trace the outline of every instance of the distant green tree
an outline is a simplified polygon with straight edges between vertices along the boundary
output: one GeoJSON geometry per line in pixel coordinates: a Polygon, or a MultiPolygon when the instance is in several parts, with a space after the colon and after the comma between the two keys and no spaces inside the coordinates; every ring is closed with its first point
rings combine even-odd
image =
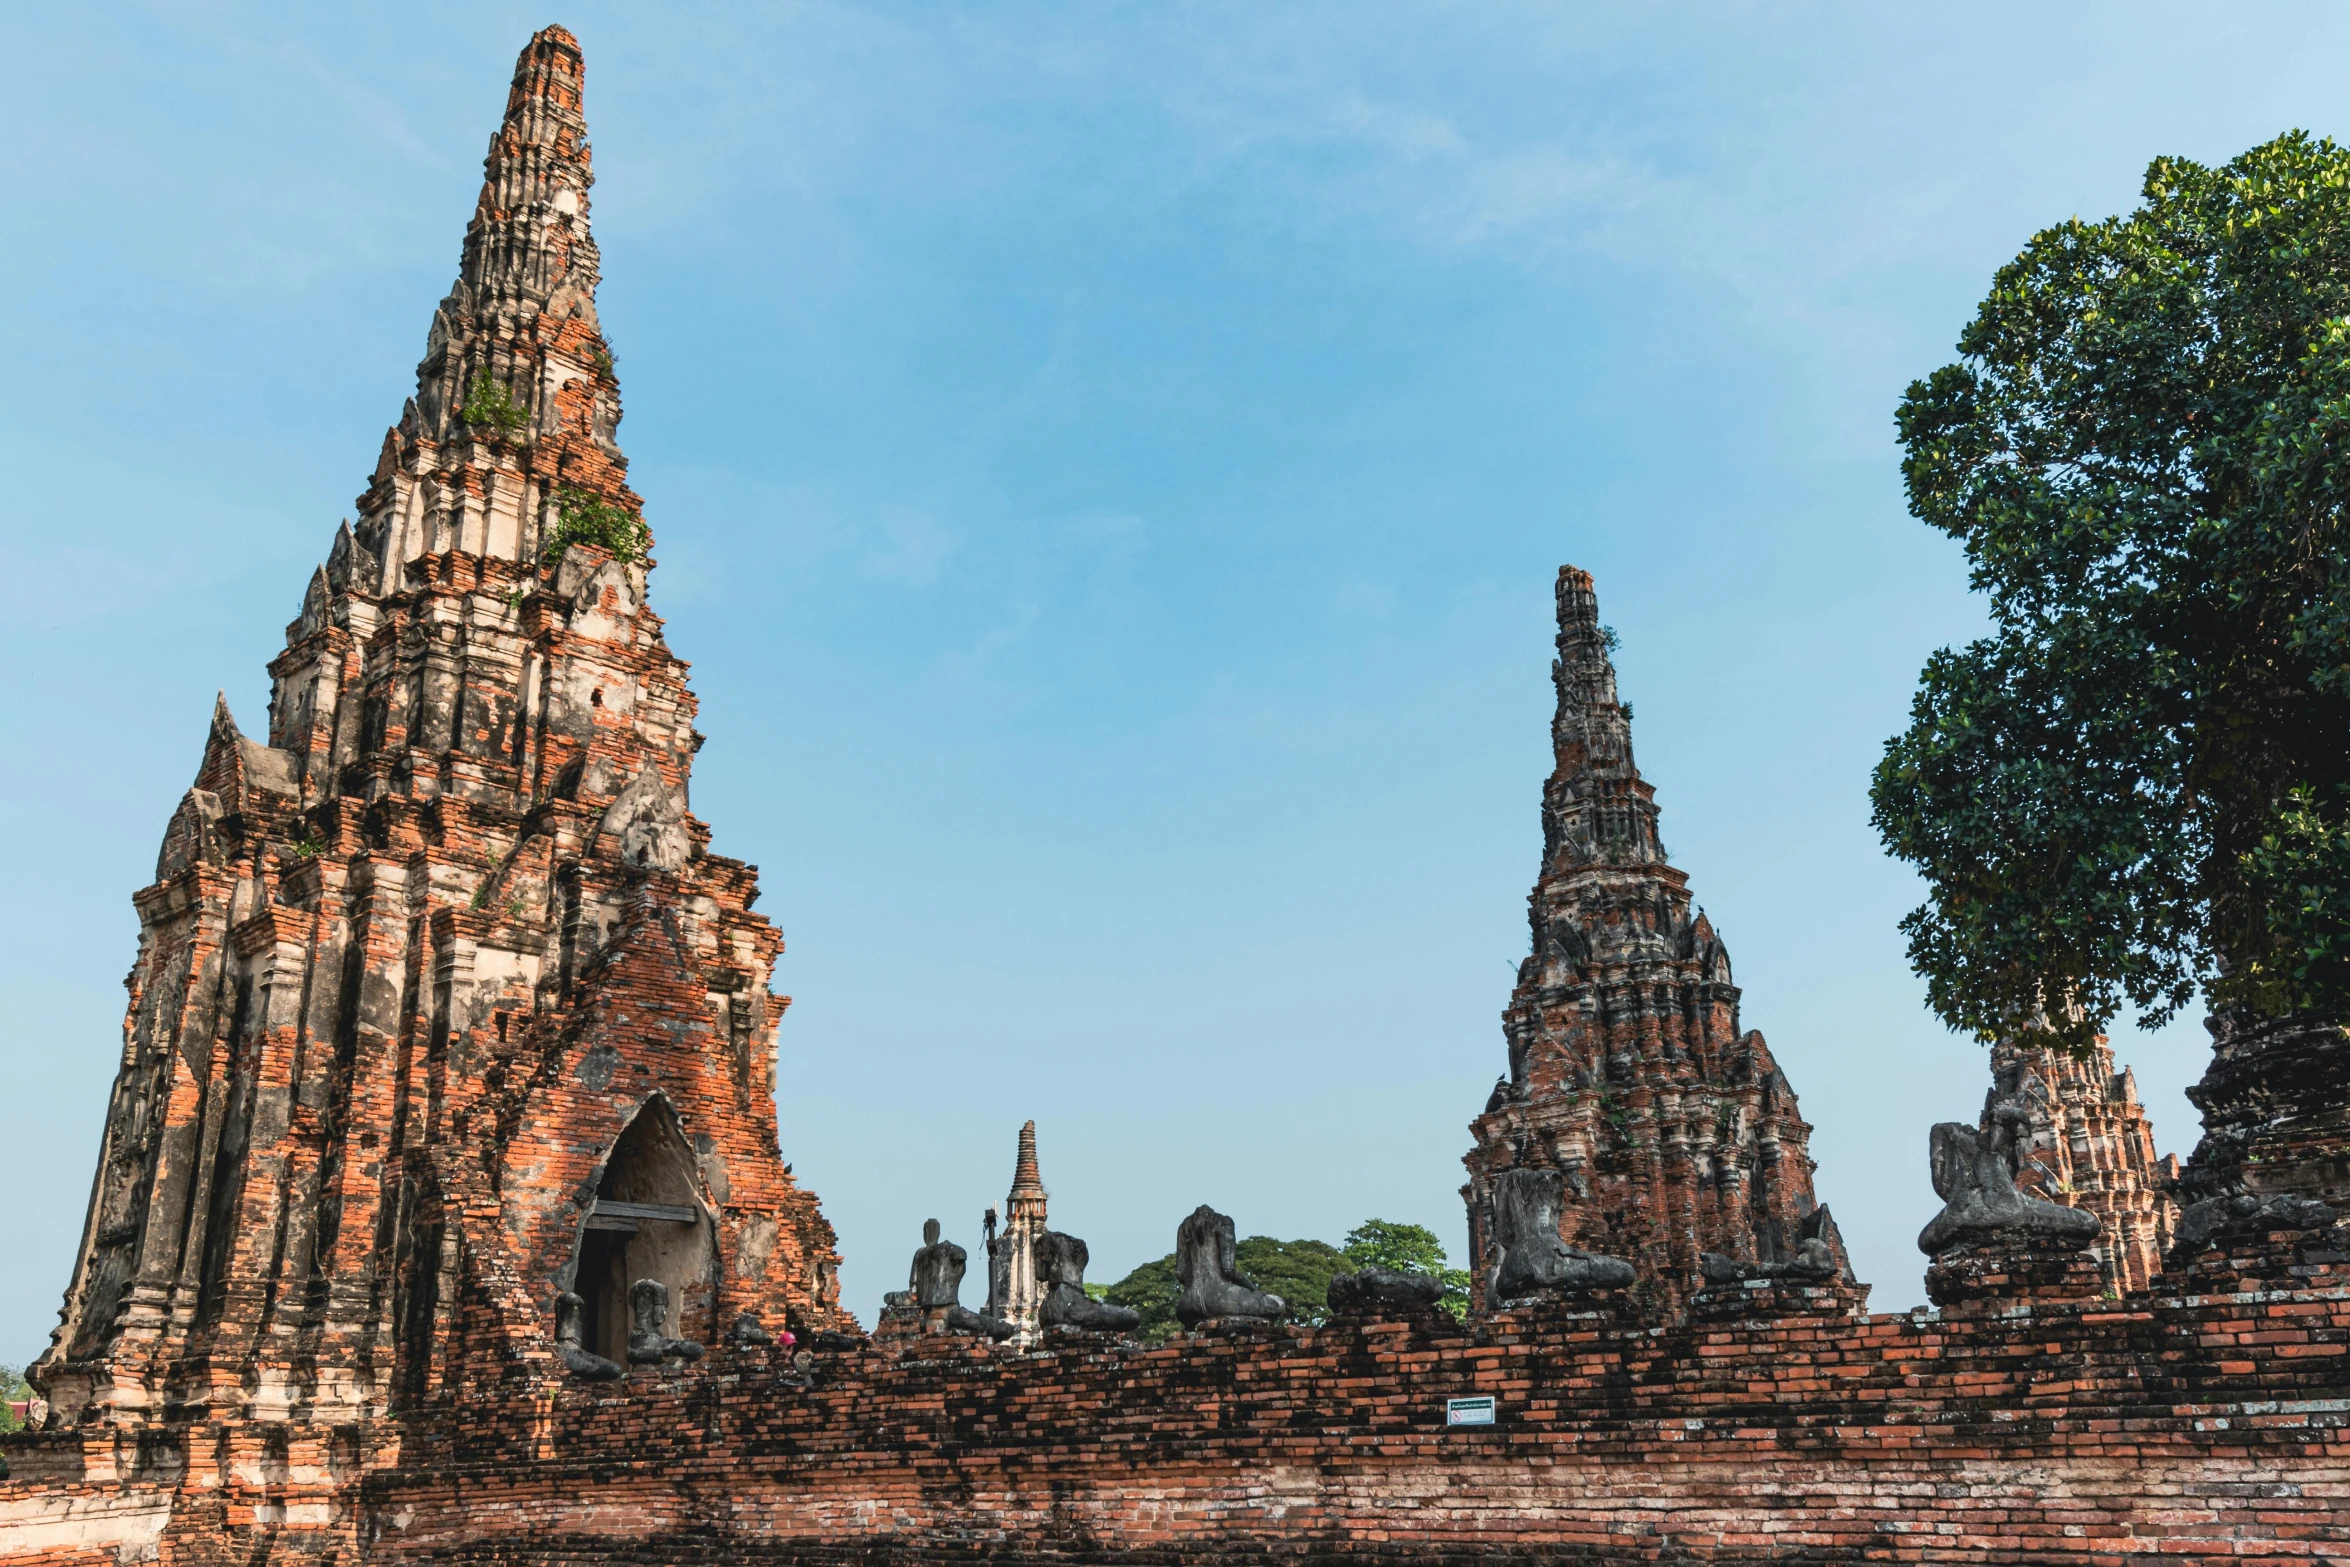
{"type": "MultiPolygon", "coordinates": [[[[1284,1241],[1254,1235],[1237,1242],[1234,1261],[1238,1271],[1258,1288],[1280,1295],[1288,1308],[1285,1319],[1316,1326],[1328,1319],[1327,1289],[1330,1279],[1355,1267],[1339,1249],[1315,1240],[1284,1241]]],[[[1163,1342],[1180,1328],[1174,1309],[1181,1292],[1173,1253],[1138,1268],[1104,1291],[1102,1299],[1140,1311],[1143,1319],[1137,1333],[1147,1342],[1163,1342]]]]}
{"type": "Polygon", "coordinates": [[[1103,1300],[1137,1310],[1143,1317],[1137,1333],[1147,1343],[1162,1343],[1181,1328],[1174,1311],[1180,1293],[1174,1254],[1140,1266],[1102,1292],[1103,1300]]]}
{"type": "Polygon", "coordinates": [[[24,1402],[35,1395],[24,1381],[21,1368],[9,1365],[0,1365],[0,1434],[23,1429],[23,1423],[8,1406],[12,1403],[24,1402]]]}
{"type": "Polygon", "coordinates": [[[1238,1270],[1259,1288],[1281,1296],[1287,1307],[1286,1320],[1314,1326],[1326,1321],[1329,1314],[1327,1292],[1330,1279],[1354,1269],[1343,1252],[1325,1242],[1313,1240],[1280,1241],[1263,1235],[1239,1240],[1235,1253],[1238,1270]]]}
{"type": "MultiPolygon", "coordinates": [[[[1371,1218],[1351,1231],[1342,1249],[1317,1240],[1281,1240],[1259,1235],[1240,1240],[1235,1247],[1235,1267],[1258,1288],[1281,1296],[1287,1306],[1286,1319],[1311,1326],[1325,1323],[1329,1318],[1328,1289],[1332,1278],[1370,1266],[1437,1278],[1445,1285],[1442,1307],[1458,1319],[1466,1315],[1469,1275],[1446,1265],[1446,1253],[1434,1233],[1420,1226],[1371,1218]]],[[[1180,1293],[1173,1253],[1140,1267],[1109,1287],[1087,1286],[1099,1298],[1140,1311],[1143,1319],[1138,1333],[1147,1342],[1163,1342],[1180,1329],[1174,1310],[1180,1293]]]]}
{"type": "Polygon", "coordinates": [[[1469,1274],[1448,1266],[1445,1250],[1435,1234],[1423,1226],[1371,1218],[1348,1234],[1342,1251],[1351,1268],[1378,1268],[1439,1279],[1445,1290],[1439,1306],[1457,1320],[1465,1320],[1469,1299],[1469,1274]]]}

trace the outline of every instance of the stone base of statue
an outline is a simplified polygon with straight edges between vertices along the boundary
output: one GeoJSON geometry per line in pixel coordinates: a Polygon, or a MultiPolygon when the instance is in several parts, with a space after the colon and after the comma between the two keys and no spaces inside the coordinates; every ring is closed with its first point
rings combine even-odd
{"type": "Polygon", "coordinates": [[[1790,1275],[1711,1277],[1689,1298],[1688,1313],[1692,1322],[1723,1325],[1738,1322],[1763,1322],[1794,1318],[1856,1318],[1866,1315],[1871,1286],[1846,1281],[1837,1271],[1824,1278],[1790,1275]]]}
{"type": "Polygon", "coordinates": [[[1420,1321],[1449,1316],[1442,1312],[1443,1283],[1438,1278],[1373,1267],[1334,1277],[1327,1287],[1327,1302],[1333,1319],[1365,1321],[1420,1321]]]}
{"type": "Polygon", "coordinates": [[[1926,1269],[1926,1289],[1930,1302],[1953,1314],[1979,1314],[2005,1309],[2028,1301],[2053,1302],[2099,1299],[2107,1290],[2102,1266],[2094,1253],[2064,1244],[2032,1244],[2027,1237],[2012,1245],[1997,1241],[1952,1247],[1934,1256],[1926,1269]]]}
{"type": "Polygon", "coordinates": [[[1539,1290],[1500,1302],[1472,1320],[1480,1341],[1503,1344],[1553,1337],[1562,1332],[1602,1332],[1651,1322],[1654,1308],[1635,1288],[1597,1287],[1567,1291],[1539,1290]]]}
{"type": "Polygon", "coordinates": [[[1814,1316],[1856,1316],[1865,1314],[1869,1288],[1850,1279],[1826,1236],[1833,1223],[1823,1206],[1808,1221],[1809,1230],[1792,1255],[1773,1259],[1745,1259],[1712,1252],[1700,1252],[1700,1285],[1688,1304],[1693,1320],[1720,1322],[1814,1316]]]}
{"type": "Polygon", "coordinates": [[[2178,1180],[2174,1195],[2187,1212],[2214,1198],[2293,1196],[2350,1209],[2350,1040],[2339,1025],[2304,1020],[2254,1021],[2224,1014],[2207,1022],[2214,1039],[2214,1056],[2204,1078],[2186,1093],[2203,1115],[2204,1133],[2178,1180]]]}
{"type": "Polygon", "coordinates": [[[2181,1232],[2152,1288],[2162,1294],[2203,1295],[2279,1289],[2310,1289],[2350,1283],[2350,1224],[2334,1216],[2332,1209],[2307,1199],[2209,1199],[2190,1208],[2181,1232]]]}

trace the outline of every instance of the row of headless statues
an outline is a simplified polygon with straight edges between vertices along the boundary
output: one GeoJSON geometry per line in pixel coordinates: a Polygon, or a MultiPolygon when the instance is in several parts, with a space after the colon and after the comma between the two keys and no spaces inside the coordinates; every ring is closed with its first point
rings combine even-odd
{"type": "MultiPolygon", "coordinates": [[[[1499,1253],[1489,1292],[1496,1301],[1622,1287],[1634,1279],[1630,1263],[1568,1245],[1559,1235],[1564,1192],[1558,1170],[1521,1167],[1498,1178],[1492,1204],[1493,1234],[1499,1253]]],[[[1190,1329],[1212,1321],[1278,1320],[1290,1310],[1281,1296],[1258,1288],[1236,1266],[1236,1227],[1231,1218],[1203,1204],[1179,1224],[1176,1240],[1177,1318],[1190,1329]]],[[[930,1219],[912,1259],[907,1289],[884,1296],[885,1315],[916,1318],[931,1330],[1003,1340],[1017,1334],[1014,1322],[962,1306],[960,1292],[969,1261],[964,1247],[941,1238],[939,1221],[930,1219]]],[[[1048,1229],[1038,1238],[1039,1326],[1046,1331],[1120,1335],[1140,1327],[1140,1312],[1090,1297],[1083,1282],[1090,1252],[1082,1239],[1048,1229]]],[[[1429,1310],[1442,1298],[1440,1279],[1373,1267],[1337,1277],[1329,1287],[1329,1306],[1344,1314],[1429,1310]]],[[[631,1285],[627,1359],[634,1365],[674,1365],[700,1359],[703,1345],[667,1335],[671,1293],[661,1281],[641,1278],[631,1285]]],[[[611,1380],[624,1374],[621,1365],[587,1350],[582,1341],[583,1302],[568,1291],[557,1298],[557,1348],[569,1372],[586,1380],[611,1380]]],[[[1769,1271],[1824,1278],[1834,1265],[1810,1246],[1794,1262],[1768,1265],[1769,1271]]],[[[767,1344],[767,1333],[747,1312],[729,1335],[740,1346],[767,1344]]],[[[1760,1272],[1760,1264],[1740,1263],[1742,1272],[1760,1272]]]]}
{"type": "MultiPolygon", "coordinates": [[[[1176,1234],[1177,1319],[1191,1329],[1213,1320],[1274,1320],[1288,1315],[1289,1305],[1280,1295],[1256,1288],[1236,1267],[1236,1228],[1232,1219],[1203,1204],[1182,1222],[1176,1234]]],[[[938,1220],[924,1223],[924,1244],[914,1253],[907,1289],[884,1296],[884,1313],[917,1317],[946,1331],[1003,1340],[1019,1331],[1011,1320],[964,1308],[958,1299],[968,1260],[963,1247],[942,1239],[938,1220]]],[[[1048,1229],[1037,1238],[1037,1261],[1042,1289],[1037,1324],[1047,1331],[1124,1335],[1140,1326],[1140,1311],[1094,1299],[1086,1292],[1083,1275],[1090,1255],[1084,1240],[1048,1229]]],[[[1378,1305],[1426,1309],[1441,1299],[1440,1280],[1373,1268],[1343,1276],[1330,1285],[1332,1306],[1364,1311],[1378,1305]]]]}
{"type": "MultiPolygon", "coordinates": [[[[2095,1244],[2102,1228],[2096,1214],[2025,1194],[2017,1183],[2029,1116],[2020,1096],[1993,1091],[1979,1124],[1939,1123],[1931,1138],[1932,1183],[1946,1205],[1919,1237],[1920,1248],[1932,1257],[1987,1248],[2077,1250],[2095,1244]]],[[[1521,1165],[1496,1177],[1488,1211],[1496,1259],[1487,1281],[1488,1302],[1504,1307],[1542,1296],[1572,1296],[1630,1285],[1635,1271],[1627,1261],[1574,1247],[1562,1239],[1563,1177],[1557,1169],[1521,1165]]],[[[1259,1289],[1236,1269],[1234,1220],[1202,1204],[1177,1230],[1178,1319],[1189,1329],[1217,1320],[1274,1320],[1289,1314],[1282,1297],[1259,1289]]],[[[884,1296],[885,1314],[918,1319],[925,1329],[1008,1340],[1019,1331],[1013,1322],[960,1304],[968,1256],[931,1219],[913,1259],[907,1289],[884,1296]]],[[[1048,1229],[1038,1240],[1039,1326],[1046,1331],[1117,1335],[1139,1327],[1139,1311],[1091,1298],[1085,1291],[1086,1243],[1048,1229]]],[[[1442,1297],[1440,1280],[1370,1267],[1331,1281],[1328,1305],[1342,1314],[1427,1310],[1442,1297]]],[[[701,1358],[702,1344],[668,1336],[669,1289],[659,1280],[639,1279],[631,1287],[627,1358],[631,1364],[673,1365],[701,1358]]],[[[1699,1271],[1708,1285],[1778,1278],[1794,1283],[1826,1282],[1841,1271],[1826,1242],[1815,1234],[1803,1238],[1792,1255],[1768,1262],[1701,1253],[1699,1271]]],[[[583,1347],[581,1297],[567,1292],[557,1298],[557,1350],[570,1373],[592,1381],[618,1378],[623,1367],[583,1347]]],[[[2337,1216],[2321,1203],[2287,1195],[2258,1204],[2260,1218],[2292,1228],[2331,1224],[2337,1216]]],[[[2184,1243],[2255,1208],[2254,1198],[2197,1203],[2181,1228],[2184,1243]]],[[[772,1340],[748,1311],[729,1334],[738,1346],[764,1345],[772,1340]]],[[[805,1369],[811,1354],[802,1348],[794,1358],[805,1369]]]]}
{"type": "MultiPolygon", "coordinates": [[[[1998,1241],[2083,1246],[2097,1238],[2095,1215],[2026,1196],[2015,1187],[2019,1109],[1994,1098],[1981,1130],[1952,1122],[1934,1128],[1933,1167],[1936,1188],[1948,1205],[1920,1239],[1928,1254],[1998,1241]]],[[[1559,1234],[1565,1192],[1559,1170],[1520,1166],[1496,1178],[1489,1211],[1497,1259],[1488,1280],[1488,1299],[1500,1305],[1544,1295],[1577,1295],[1631,1285],[1635,1272],[1629,1262],[1571,1246],[1559,1234]]],[[[1181,1222],[1176,1237],[1177,1317],[1187,1328],[1218,1320],[1275,1320],[1289,1314],[1281,1296],[1257,1288],[1236,1266],[1234,1220],[1203,1204],[1181,1222]]],[[[927,1329],[1004,1341],[1019,1331],[1013,1321],[964,1307],[959,1299],[969,1257],[930,1219],[913,1258],[907,1288],[884,1297],[885,1316],[919,1319],[927,1329]]],[[[1083,1280],[1090,1253],[1083,1239],[1048,1229],[1038,1238],[1039,1326],[1046,1331],[1118,1335],[1140,1326],[1140,1312],[1088,1296],[1083,1280]]],[[[1431,1277],[1370,1268],[1332,1280],[1328,1304],[1339,1313],[1429,1309],[1441,1298],[1441,1282],[1431,1277]]],[[[627,1358],[631,1364],[673,1365],[701,1358],[702,1344],[668,1336],[669,1289],[658,1280],[638,1279],[631,1287],[627,1358]]],[[[1768,1276],[1809,1283],[1832,1278],[1839,1270],[1824,1241],[1807,1237],[1793,1256],[1769,1263],[1704,1254],[1701,1271],[1709,1284],[1768,1276]]],[[[621,1377],[623,1367],[583,1347],[581,1297],[565,1292],[557,1301],[557,1346],[567,1369],[586,1380],[621,1377]]],[[[768,1344],[770,1336],[747,1311],[729,1334],[741,1346],[768,1344]]]]}

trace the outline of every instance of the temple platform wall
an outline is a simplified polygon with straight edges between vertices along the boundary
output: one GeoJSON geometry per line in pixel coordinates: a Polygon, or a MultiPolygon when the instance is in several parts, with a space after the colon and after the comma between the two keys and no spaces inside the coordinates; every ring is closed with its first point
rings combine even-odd
{"type": "Polygon", "coordinates": [[[2084,1562],[2332,1559],[2350,1553],[2350,1268],[2307,1246],[2259,1275],[2222,1266],[2122,1299],[2007,1301],[1962,1314],[1804,1314],[1805,1301],[1757,1295],[1774,1320],[1722,1316],[1665,1329],[1618,1321],[1614,1304],[1501,1313],[1463,1329],[1442,1318],[1194,1335],[1155,1350],[1063,1341],[1020,1355],[954,1337],[876,1342],[822,1357],[806,1383],[770,1350],[719,1348],[697,1368],[441,1406],[367,1430],[201,1426],[128,1438],[58,1432],[8,1441],[16,1478],[0,1484],[0,1559],[17,1562],[336,1560],[508,1563],[944,1560],[1133,1562],[1667,1560],[2084,1562]],[[1494,1397],[1495,1425],[1447,1427],[1448,1398],[1494,1397]]]}

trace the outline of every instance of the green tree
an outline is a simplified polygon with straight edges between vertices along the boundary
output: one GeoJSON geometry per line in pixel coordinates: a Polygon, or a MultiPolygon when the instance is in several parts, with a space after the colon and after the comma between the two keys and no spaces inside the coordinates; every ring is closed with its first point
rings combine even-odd
{"type": "MultiPolygon", "coordinates": [[[[1259,1235],[1239,1240],[1234,1250],[1237,1270],[1259,1288],[1280,1295],[1287,1306],[1286,1320],[1317,1326],[1329,1320],[1328,1286],[1338,1275],[1373,1266],[1440,1278],[1445,1286],[1444,1308],[1458,1318],[1465,1316],[1468,1296],[1468,1274],[1446,1266],[1445,1251],[1435,1235],[1424,1227],[1371,1218],[1350,1232],[1342,1249],[1317,1240],[1279,1240],[1259,1235]]],[[[1087,1288],[1099,1298],[1140,1311],[1143,1319],[1137,1333],[1147,1342],[1163,1342],[1180,1329],[1174,1310],[1180,1294],[1174,1254],[1140,1266],[1112,1286],[1087,1288]]]]}
{"type": "Polygon", "coordinates": [[[32,1389],[24,1381],[21,1368],[0,1363],[0,1434],[23,1429],[23,1423],[8,1405],[25,1402],[34,1396],[32,1389]]]}
{"type": "Polygon", "coordinates": [[[1259,1288],[1281,1296],[1286,1306],[1285,1320],[1316,1326],[1328,1320],[1327,1288],[1331,1279],[1353,1269],[1341,1250],[1319,1240],[1279,1240],[1259,1235],[1239,1240],[1235,1253],[1238,1270],[1259,1288]]]}
{"type": "MultiPolygon", "coordinates": [[[[1318,1325],[1328,1318],[1327,1291],[1329,1279],[1353,1268],[1339,1249],[1315,1240],[1283,1241],[1256,1235],[1236,1242],[1235,1267],[1258,1288],[1280,1295],[1286,1305],[1285,1320],[1318,1325]]],[[[1139,1310],[1143,1318],[1137,1333],[1147,1342],[1163,1342],[1181,1328],[1174,1311],[1181,1292],[1173,1253],[1143,1265],[1103,1291],[1105,1300],[1139,1310]]]]}
{"type": "Polygon", "coordinates": [[[1437,1236],[1423,1226],[1371,1218],[1349,1233],[1342,1249],[1351,1268],[1375,1267],[1440,1279],[1445,1289],[1439,1305],[1457,1320],[1465,1320],[1469,1301],[1469,1274],[1465,1271],[1447,1266],[1447,1255],[1437,1236]]]}
{"type": "Polygon", "coordinates": [[[1887,846],[1928,880],[1929,900],[1904,920],[1911,958],[1944,1020],[1982,1038],[2027,1031],[2079,1048],[2128,1002],[2153,1027],[2194,998],[2263,1015],[2343,1015],[2350,992],[2350,644],[2350,151],[2294,132],[2216,169],[2168,158],[2150,166],[2137,212],[2044,230],[2004,269],[1958,344],[1961,359],[1911,387],[1898,414],[1910,511],[1962,543],[1993,623],[1990,635],[1927,661],[1907,732],[1890,741],[1873,781],[1874,820],[1887,846]]]}
{"type": "Polygon", "coordinates": [[[1138,1335],[1147,1343],[1162,1343],[1181,1329],[1174,1310],[1180,1294],[1174,1253],[1142,1265],[1102,1292],[1102,1298],[1113,1304],[1129,1307],[1141,1313],[1138,1335]]]}

